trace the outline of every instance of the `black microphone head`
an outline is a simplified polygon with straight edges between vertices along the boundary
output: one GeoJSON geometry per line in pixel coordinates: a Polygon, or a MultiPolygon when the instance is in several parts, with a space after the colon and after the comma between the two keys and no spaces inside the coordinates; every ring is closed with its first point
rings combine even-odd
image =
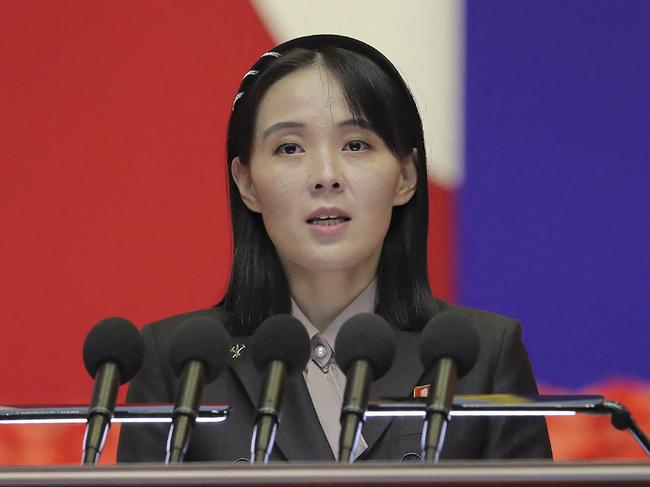
{"type": "Polygon", "coordinates": [[[378,315],[370,313],[363,313],[354,316],[347,320],[338,333],[335,344],[335,354],[336,362],[343,372],[347,374],[352,363],[357,360],[366,360],[370,363],[373,373],[373,379],[378,379],[386,373],[392,364],[395,355],[396,345],[393,329],[385,319],[378,315]]]}
{"type": "Polygon", "coordinates": [[[93,327],[86,337],[83,346],[83,357],[85,366],[89,374],[94,378],[100,366],[107,361],[112,361],[116,363],[120,371],[120,379],[122,384],[127,382],[133,378],[142,365],[144,350],[143,340],[137,328],[129,321],[123,318],[113,317],[103,320],[93,327]]]}
{"type": "Polygon", "coordinates": [[[470,322],[457,312],[447,311],[437,315],[428,322],[421,334],[420,353],[421,360],[426,370],[430,370],[436,361],[445,357],[450,358],[455,362],[460,378],[471,370],[476,362],[479,351],[479,340],[477,332],[470,322]]]}
{"type": "Polygon", "coordinates": [[[172,368],[179,378],[187,361],[197,360],[203,363],[205,370],[206,383],[212,382],[223,372],[227,364],[227,349],[231,340],[222,323],[216,319],[202,316],[184,321],[176,330],[170,342],[169,356],[172,368]]]}
{"type": "Polygon", "coordinates": [[[303,372],[310,355],[309,335],[300,321],[288,314],[271,316],[260,324],[252,338],[251,353],[252,361],[258,371],[264,372],[269,362],[278,360],[286,364],[288,374],[293,375],[303,372]]]}

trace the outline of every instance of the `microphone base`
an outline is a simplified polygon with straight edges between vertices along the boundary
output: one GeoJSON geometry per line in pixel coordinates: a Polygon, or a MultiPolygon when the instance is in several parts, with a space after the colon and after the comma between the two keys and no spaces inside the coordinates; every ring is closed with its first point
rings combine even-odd
{"type": "Polygon", "coordinates": [[[267,464],[273,447],[277,426],[277,417],[273,415],[261,415],[257,421],[253,433],[251,444],[251,464],[267,464]]]}
{"type": "Polygon", "coordinates": [[[101,453],[98,449],[90,448],[91,449],[84,450],[82,454],[82,465],[87,466],[92,466],[96,465],[99,459],[101,453]]]}
{"type": "Polygon", "coordinates": [[[87,423],[83,444],[81,465],[93,465],[97,464],[101,455],[105,441],[110,425],[110,419],[102,414],[95,414],[90,416],[87,423]]]}
{"type": "Polygon", "coordinates": [[[180,414],[174,417],[174,418],[168,434],[168,438],[166,452],[165,464],[182,463],[188,447],[190,438],[195,422],[195,416],[184,414],[180,414]]]}
{"type": "Polygon", "coordinates": [[[341,426],[342,426],[339,444],[340,444],[338,458],[338,463],[353,463],[354,459],[354,454],[357,448],[363,424],[362,420],[357,414],[349,413],[342,416],[341,421],[341,426]]]}
{"type": "Polygon", "coordinates": [[[167,452],[165,463],[166,464],[175,464],[182,463],[184,459],[185,453],[186,452],[181,449],[174,449],[174,450],[167,452]]]}
{"type": "Polygon", "coordinates": [[[424,462],[434,463],[438,463],[440,458],[440,454],[443,447],[448,420],[446,416],[440,413],[432,413],[425,421],[422,440],[422,458],[424,462]]]}

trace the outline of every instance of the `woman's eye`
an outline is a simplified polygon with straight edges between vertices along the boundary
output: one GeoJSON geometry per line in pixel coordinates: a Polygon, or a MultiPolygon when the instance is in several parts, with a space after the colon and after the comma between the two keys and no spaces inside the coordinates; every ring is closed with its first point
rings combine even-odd
{"type": "Polygon", "coordinates": [[[284,143],[277,148],[275,152],[282,155],[291,155],[303,152],[305,151],[297,144],[293,143],[284,143]]]}
{"type": "Polygon", "coordinates": [[[358,140],[354,140],[349,142],[344,146],[343,150],[346,150],[354,152],[369,150],[370,149],[370,145],[365,142],[358,140]]]}

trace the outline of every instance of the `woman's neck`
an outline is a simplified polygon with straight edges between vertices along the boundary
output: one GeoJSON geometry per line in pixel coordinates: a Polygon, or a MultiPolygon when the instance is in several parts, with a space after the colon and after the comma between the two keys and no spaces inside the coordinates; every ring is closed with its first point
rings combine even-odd
{"type": "Polygon", "coordinates": [[[358,273],[342,272],[304,272],[294,269],[287,273],[292,296],[294,300],[308,319],[319,331],[323,332],[331,322],[365,290],[375,277],[375,271],[358,273]]]}

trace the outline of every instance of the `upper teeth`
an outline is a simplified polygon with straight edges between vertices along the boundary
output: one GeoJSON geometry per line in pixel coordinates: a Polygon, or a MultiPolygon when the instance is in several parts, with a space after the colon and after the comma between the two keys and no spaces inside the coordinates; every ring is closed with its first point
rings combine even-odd
{"type": "Polygon", "coordinates": [[[338,216],[318,216],[320,217],[316,217],[321,220],[334,218],[338,218],[338,216]]]}

